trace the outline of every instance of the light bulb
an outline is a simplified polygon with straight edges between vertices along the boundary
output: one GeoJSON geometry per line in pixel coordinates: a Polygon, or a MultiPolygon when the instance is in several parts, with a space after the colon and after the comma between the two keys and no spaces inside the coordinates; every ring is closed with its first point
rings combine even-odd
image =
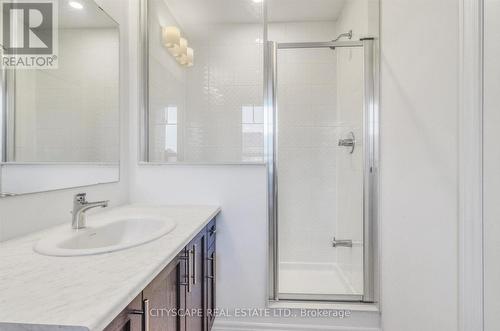
{"type": "Polygon", "coordinates": [[[83,5],[79,2],[75,1],[70,1],[69,4],[72,8],[80,10],[83,9],[83,5]]]}

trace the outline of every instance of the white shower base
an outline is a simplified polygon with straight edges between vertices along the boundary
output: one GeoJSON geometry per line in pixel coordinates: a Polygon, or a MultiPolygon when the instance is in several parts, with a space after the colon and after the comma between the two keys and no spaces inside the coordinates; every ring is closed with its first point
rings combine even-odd
{"type": "Polygon", "coordinates": [[[339,266],[335,263],[308,263],[286,262],[281,262],[279,276],[279,293],[305,295],[309,294],[316,295],[355,295],[362,294],[357,291],[339,266]]]}

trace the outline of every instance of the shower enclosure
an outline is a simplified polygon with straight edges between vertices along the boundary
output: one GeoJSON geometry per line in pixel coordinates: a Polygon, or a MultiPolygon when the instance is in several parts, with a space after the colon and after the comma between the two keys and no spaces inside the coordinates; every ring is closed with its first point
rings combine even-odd
{"type": "Polygon", "coordinates": [[[355,41],[288,43],[267,42],[266,61],[266,129],[268,173],[269,245],[269,299],[273,301],[285,300],[374,302],[376,297],[375,275],[376,255],[378,140],[378,109],[375,95],[376,83],[376,70],[373,39],[368,38],[355,41]]]}

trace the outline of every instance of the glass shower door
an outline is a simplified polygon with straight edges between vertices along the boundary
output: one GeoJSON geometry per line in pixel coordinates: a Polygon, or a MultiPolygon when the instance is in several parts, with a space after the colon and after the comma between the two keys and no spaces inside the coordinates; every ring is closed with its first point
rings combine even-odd
{"type": "Polygon", "coordinates": [[[369,133],[367,135],[365,64],[364,47],[316,47],[312,42],[310,48],[302,44],[277,44],[275,54],[275,72],[274,161],[275,215],[276,221],[275,278],[275,296],[280,299],[301,300],[364,301],[365,295],[365,271],[367,259],[365,252],[366,225],[365,218],[367,211],[365,178],[367,167],[366,159],[368,150],[365,146],[369,133]]]}

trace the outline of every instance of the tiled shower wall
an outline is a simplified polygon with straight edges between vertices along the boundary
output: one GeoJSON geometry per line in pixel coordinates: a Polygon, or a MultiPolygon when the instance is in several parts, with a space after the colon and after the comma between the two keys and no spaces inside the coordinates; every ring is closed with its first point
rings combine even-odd
{"type": "MultiPolygon", "coordinates": [[[[336,261],[336,253],[330,244],[336,231],[337,217],[337,182],[336,173],[337,161],[336,148],[339,125],[337,121],[337,69],[335,52],[329,49],[296,49],[279,51],[278,62],[278,120],[279,124],[278,149],[279,220],[280,224],[279,239],[280,262],[298,265],[317,264],[330,265],[336,261]]],[[[333,39],[336,34],[336,22],[308,22],[306,23],[272,23],[269,27],[269,40],[281,42],[325,41],[333,39]]]]}
{"type": "Polygon", "coordinates": [[[351,149],[347,147],[340,147],[338,151],[336,175],[338,192],[336,213],[337,221],[336,235],[338,239],[349,239],[353,241],[353,248],[337,248],[337,263],[356,293],[362,293],[363,277],[363,183],[364,179],[363,170],[363,146],[363,112],[364,88],[363,65],[364,55],[362,48],[338,48],[337,53],[337,80],[338,96],[337,101],[339,130],[338,131],[338,139],[348,138],[350,132],[354,132],[356,143],[354,151],[351,155],[351,149]]]}
{"type": "Polygon", "coordinates": [[[59,68],[55,70],[18,70],[16,74],[16,131],[15,162],[119,162],[119,122],[118,75],[119,61],[118,56],[119,38],[117,29],[67,29],[59,31],[59,68]]]}
{"type": "MultiPolygon", "coordinates": [[[[338,249],[337,259],[339,268],[356,293],[363,293],[363,159],[363,126],[364,76],[363,72],[364,62],[363,50],[359,48],[337,49],[337,61],[338,73],[337,80],[338,96],[337,100],[338,114],[338,120],[342,128],[339,132],[339,138],[346,138],[349,132],[354,132],[356,139],[356,147],[354,153],[350,155],[347,149],[339,150],[337,166],[337,188],[339,192],[337,199],[337,234],[340,239],[353,239],[353,249],[338,249]]],[[[337,24],[339,32],[353,30],[353,39],[357,40],[364,37],[378,37],[378,2],[371,0],[351,0],[346,2],[337,24]]]]}

